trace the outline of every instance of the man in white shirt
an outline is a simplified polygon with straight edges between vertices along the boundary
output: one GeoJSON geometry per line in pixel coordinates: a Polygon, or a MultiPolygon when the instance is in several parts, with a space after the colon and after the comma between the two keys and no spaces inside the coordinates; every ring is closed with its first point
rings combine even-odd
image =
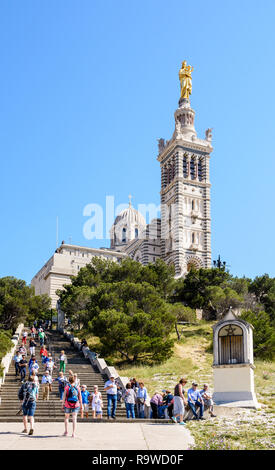
{"type": "Polygon", "coordinates": [[[16,353],[16,354],[13,359],[15,365],[15,369],[16,377],[20,374],[20,368],[19,363],[22,358],[22,356],[18,350],[16,353]]]}
{"type": "Polygon", "coordinates": [[[115,377],[111,375],[108,381],[105,383],[104,390],[107,394],[107,417],[109,420],[111,416],[115,421],[116,417],[115,416],[117,404],[117,386],[115,382],[115,377]]]}
{"type": "Polygon", "coordinates": [[[45,371],[45,373],[42,378],[41,383],[42,384],[43,400],[49,400],[49,397],[50,387],[52,383],[52,378],[48,371],[45,371]]]}

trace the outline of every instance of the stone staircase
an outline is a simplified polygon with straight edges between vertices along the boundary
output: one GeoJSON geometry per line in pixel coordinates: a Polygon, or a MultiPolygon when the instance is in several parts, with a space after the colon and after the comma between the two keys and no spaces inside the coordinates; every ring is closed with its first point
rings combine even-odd
{"type": "MultiPolygon", "coordinates": [[[[81,385],[86,383],[88,391],[93,392],[93,386],[98,385],[99,390],[102,394],[104,407],[103,408],[103,420],[93,420],[91,408],[89,412],[89,418],[80,418],[80,413],[78,416],[78,422],[101,422],[107,421],[107,403],[106,392],[104,392],[104,385],[107,378],[92,366],[89,360],[84,357],[82,353],[76,351],[69,341],[64,338],[59,332],[52,330],[46,332],[47,338],[46,348],[52,355],[57,366],[53,373],[53,378],[58,377],[59,368],[58,359],[61,350],[64,350],[68,360],[65,376],[67,376],[68,371],[71,370],[78,375],[81,385]]],[[[1,389],[0,422],[17,422],[22,421],[22,415],[15,415],[20,407],[20,403],[18,399],[18,391],[21,385],[20,377],[15,378],[15,370],[13,360],[1,389]]],[[[64,420],[64,413],[61,407],[58,390],[58,381],[53,383],[49,401],[42,401],[42,392],[41,385],[35,415],[35,420],[42,422],[60,422],[64,420]]],[[[135,422],[138,420],[127,419],[126,414],[125,407],[118,403],[116,414],[116,421],[123,422],[135,422]]],[[[40,352],[39,340],[37,338],[36,358],[39,365],[39,371],[38,375],[40,384],[44,370],[44,366],[42,363],[39,352],[40,352]]],[[[139,422],[148,422],[150,421],[163,423],[168,421],[163,419],[159,420],[147,420],[138,419],[139,422]]],[[[27,360],[30,361],[29,349],[27,360]]],[[[111,418],[108,422],[115,422],[111,418]]]]}

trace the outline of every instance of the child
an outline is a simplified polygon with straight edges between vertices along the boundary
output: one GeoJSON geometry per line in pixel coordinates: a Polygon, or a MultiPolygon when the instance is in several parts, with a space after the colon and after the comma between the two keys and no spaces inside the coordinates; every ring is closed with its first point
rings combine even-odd
{"type": "Polygon", "coordinates": [[[96,384],[94,387],[94,392],[92,395],[92,405],[93,417],[95,420],[95,416],[96,417],[100,419],[102,418],[102,411],[103,405],[102,396],[100,392],[98,391],[98,387],[96,384]]]}
{"type": "MultiPolygon", "coordinates": [[[[82,402],[85,413],[85,417],[88,418],[89,404],[89,398],[90,394],[87,390],[87,386],[83,384],[81,387],[81,390],[82,402]]],[[[83,418],[83,411],[82,409],[81,418],[83,418]]]]}

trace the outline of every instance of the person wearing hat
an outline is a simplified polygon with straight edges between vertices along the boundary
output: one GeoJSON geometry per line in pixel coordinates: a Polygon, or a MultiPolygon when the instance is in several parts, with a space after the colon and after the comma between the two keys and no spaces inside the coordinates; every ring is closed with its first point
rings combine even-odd
{"type": "Polygon", "coordinates": [[[195,419],[206,419],[203,417],[204,407],[204,402],[202,397],[200,393],[197,389],[198,384],[196,383],[198,382],[193,381],[192,383],[192,387],[188,390],[187,394],[188,400],[188,404],[192,411],[194,415],[195,419]],[[197,405],[200,409],[200,415],[199,417],[196,411],[196,407],[197,405]]]}
{"type": "Polygon", "coordinates": [[[109,420],[111,416],[114,420],[116,419],[115,414],[116,414],[117,400],[117,386],[115,382],[115,378],[112,374],[106,384],[105,382],[104,390],[107,394],[107,417],[109,420]]]}
{"type": "Polygon", "coordinates": [[[45,371],[41,381],[42,387],[43,396],[43,400],[49,400],[49,397],[50,387],[52,383],[52,378],[49,372],[50,371],[45,371]]]}

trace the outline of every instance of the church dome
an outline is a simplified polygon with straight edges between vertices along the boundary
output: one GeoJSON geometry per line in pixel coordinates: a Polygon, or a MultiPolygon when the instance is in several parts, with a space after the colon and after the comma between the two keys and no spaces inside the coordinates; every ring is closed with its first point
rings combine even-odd
{"type": "Polygon", "coordinates": [[[133,240],[139,237],[141,233],[146,227],[146,222],[142,214],[132,207],[131,202],[129,202],[129,206],[120,212],[116,217],[113,225],[110,232],[111,236],[111,247],[113,248],[122,245],[124,245],[133,240]]]}
{"type": "Polygon", "coordinates": [[[115,220],[114,225],[116,225],[122,223],[122,222],[128,224],[126,225],[130,225],[134,223],[139,224],[146,225],[146,223],[144,217],[135,209],[130,205],[129,206],[129,207],[120,212],[117,216],[115,220]]]}

